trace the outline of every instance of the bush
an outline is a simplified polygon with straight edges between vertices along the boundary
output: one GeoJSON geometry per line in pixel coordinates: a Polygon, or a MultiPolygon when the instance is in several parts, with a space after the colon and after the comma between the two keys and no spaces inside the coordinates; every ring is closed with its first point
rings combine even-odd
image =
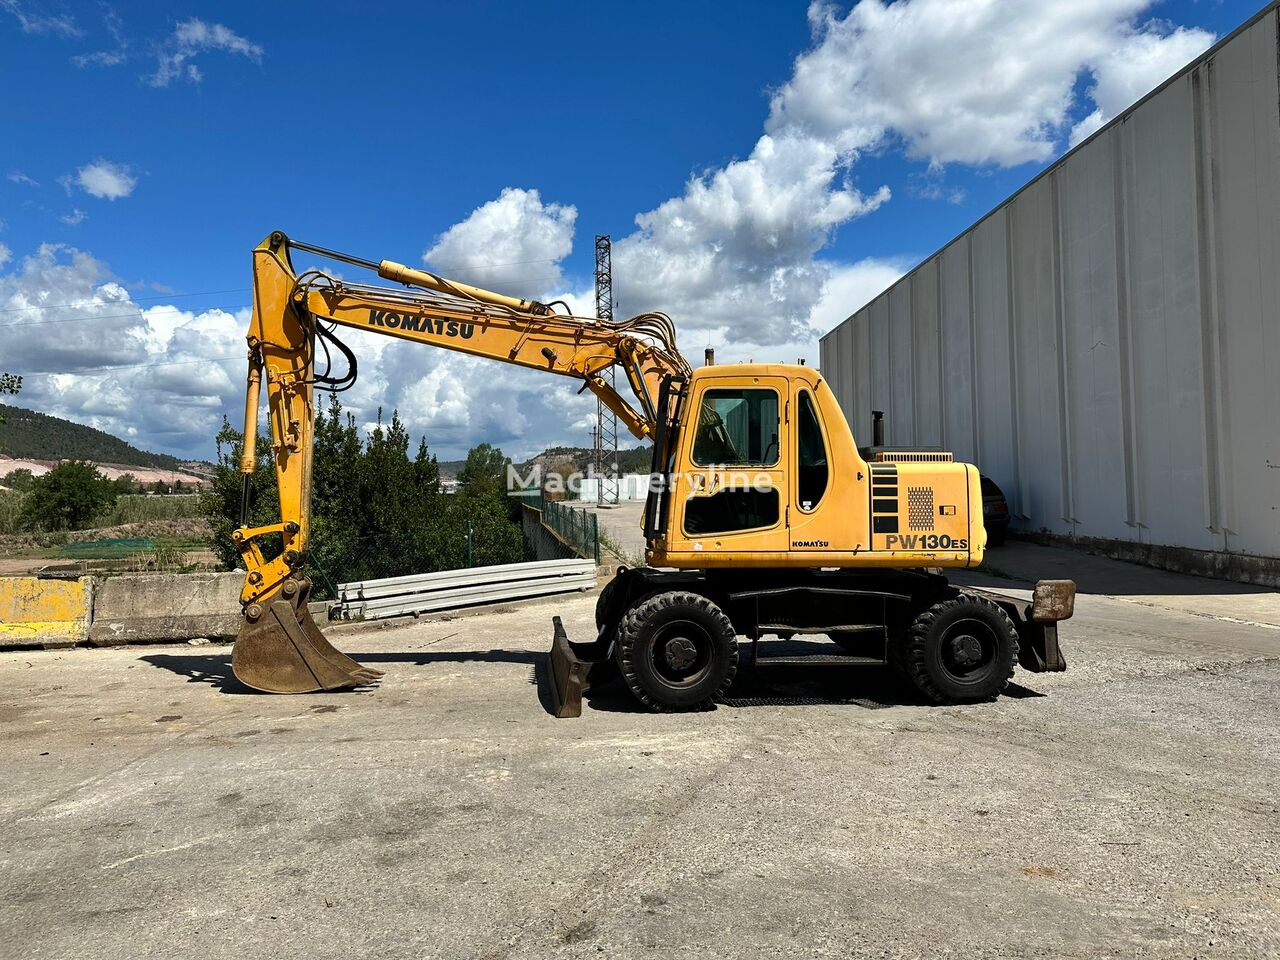
{"type": "Polygon", "coordinates": [[[21,468],[12,471],[4,478],[4,482],[11,490],[24,493],[30,490],[34,480],[34,476],[30,470],[25,468],[21,468]]]}
{"type": "Polygon", "coordinates": [[[0,490],[0,534],[13,534],[21,531],[21,521],[25,496],[17,492],[0,490]]]}
{"type": "Polygon", "coordinates": [[[54,468],[44,475],[33,480],[23,506],[21,522],[25,528],[39,530],[75,530],[87,528],[94,519],[101,516],[114,507],[118,495],[115,485],[90,464],[77,461],[69,461],[54,468]]]}

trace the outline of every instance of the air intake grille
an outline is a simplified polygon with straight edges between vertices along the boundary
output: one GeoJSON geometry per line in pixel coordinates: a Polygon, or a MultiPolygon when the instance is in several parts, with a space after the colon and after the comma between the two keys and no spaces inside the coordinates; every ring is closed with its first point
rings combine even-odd
{"type": "Polygon", "coordinates": [[[909,530],[931,530],[934,525],[933,519],[934,511],[934,493],[933,488],[925,487],[908,487],[908,498],[909,530]]]}
{"type": "Polygon", "coordinates": [[[875,454],[873,462],[917,463],[932,462],[953,462],[953,454],[949,452],[902,452],[882,451],[875,454]]]}

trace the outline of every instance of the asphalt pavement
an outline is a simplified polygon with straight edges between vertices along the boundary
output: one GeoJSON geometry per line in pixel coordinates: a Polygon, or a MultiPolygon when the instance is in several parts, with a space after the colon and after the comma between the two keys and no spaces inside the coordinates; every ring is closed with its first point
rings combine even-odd
{"type": "MultiPolygon", "coordinates": [[[[546,600],[449,618],[331,628],[336,644],[388,673],[377,691],[295,697],[256,696],[235,686],[223,646],[163,646],[0,654],[0,958],[512,957],[1276,957],[1280,948],[1280,600],[1275,593],[1122,566],[1120,573],[1087,557],[1065,565],[1095,578],[1061,633],[1071,669],[1055,676],[1018,673],[1010,695],[988,705],[930,708],[881,669],[741,673],[726,705],[698,714],[642,713],[618,686],[592,693],[580,720],[551,718],[542,666],[555,612],[577,638],[592,633],[593,594],[546,600]]],[[[1016,550],[991,552],[991,569],[1030,575],[1065,560],[1016,550]]]]}

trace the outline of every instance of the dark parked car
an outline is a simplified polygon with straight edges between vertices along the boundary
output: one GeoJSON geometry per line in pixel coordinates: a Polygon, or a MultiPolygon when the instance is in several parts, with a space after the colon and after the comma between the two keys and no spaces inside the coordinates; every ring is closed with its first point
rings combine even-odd
{"type": "Polygon", "coordinates": [[[1004,493],[994,481],[984,475],[980,479],[983,498],[983,515],[988,537],[988,546],[996,546],[1004,542],[1010,520],[1008,505],[1004,493]]]}

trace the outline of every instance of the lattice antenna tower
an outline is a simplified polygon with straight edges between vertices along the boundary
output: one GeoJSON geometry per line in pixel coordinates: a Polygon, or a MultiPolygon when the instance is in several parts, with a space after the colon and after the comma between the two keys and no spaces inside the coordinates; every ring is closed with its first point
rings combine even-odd
{"type": "MultiPolygon", "coordinates": [[[[598,505],[619,503],[618,450],[618,421],[616,415],[598,398],[597,405],[597,424],[594,437],[595,471],[598,477],[598,505]]],[[[597,318],[612,322],[614,315],[614,304],[611,275],[611,240],[609,236],[597,235],[595,239],[595,285],[597,318]]],[[[611,366],[602,374],[611,387],[616,387],[616,366],[611,366]]]]}

